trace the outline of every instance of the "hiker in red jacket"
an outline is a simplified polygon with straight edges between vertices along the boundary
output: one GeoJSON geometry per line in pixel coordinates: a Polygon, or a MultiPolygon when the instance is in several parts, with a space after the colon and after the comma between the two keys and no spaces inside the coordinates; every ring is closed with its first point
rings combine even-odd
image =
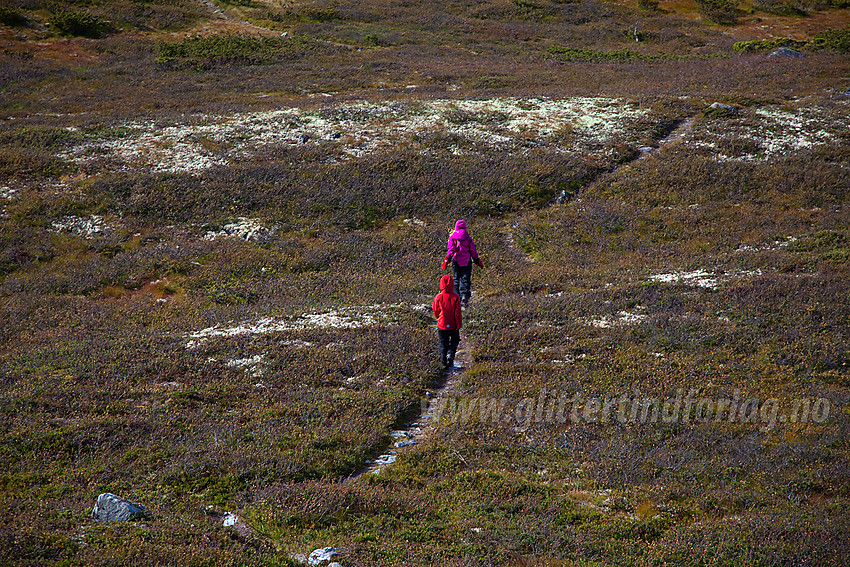
{"type": "Polygon", "coordinates": [[[447,253],[441,267],[444,271],[447,267],[447,263],[451,260],[455,279],[455,293],[461,297],[461,306],[466,307],[470,299],[471,293],[471,275],[473,262],[481,268],[485,266],[479,258],[474,242],[467,231],[465,221],[457,220],[454,232],[450,235],[447,246],[447,253]]]}
{"type": "Polygon", "coordinates": [[[462,321],[460,297],[454,291],[454,282],[451,275],[447,274],[442,276],[440,283],[440,292],[433,298],[432,309],[437,320],[439,341],[440,345],[440,361],[445,368],[453,367],[455,354],[460,340],[459,331],[462,325],[462,321]]]}

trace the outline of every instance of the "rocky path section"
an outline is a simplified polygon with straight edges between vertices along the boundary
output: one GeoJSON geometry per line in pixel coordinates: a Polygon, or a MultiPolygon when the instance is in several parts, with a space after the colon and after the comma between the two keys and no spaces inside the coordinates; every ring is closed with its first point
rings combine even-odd
{"type": "Polygon", "coordinates": [[[211,0],[201,0],[200,4],[202,4],[212,11],[218,18],[225,19],[231,19],[230,15],[227,11],[220,8],[211,0]]]}

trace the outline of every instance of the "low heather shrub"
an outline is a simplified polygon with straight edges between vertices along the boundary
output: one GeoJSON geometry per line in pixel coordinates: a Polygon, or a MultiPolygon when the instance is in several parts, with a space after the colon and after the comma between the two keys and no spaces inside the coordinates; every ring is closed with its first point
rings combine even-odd
{"type": "Polygon", "coordinates": [[[767,51],[785,47],[797,50],[803,49],[833,51],[844,53],[850,52],[850,28],[843,29],[830,29],[819,33],[810,40],[806,41],[787,38],[780,38],[772,40],[759,40],[739,42],[734,44],[733,49],[737,52],[754,52],[767,51]]]}
{"type": "Polygon", "coordinates": [[[733,50],[737,52],[756,52],[772,50],[784,47],[797,50],[807,46],[808,41],[795,40],[788,38],[780,38],[772,40],[757,40],[737,42],[733,45],[733,50]]]}
{"type": "Polygon", "coordinates": [[[627,49],[611,51],[606,51],[584,48],[576,48],[560,46],[552,46],[548,51],[559,58],[568,61],[616,62],[628,62],[638,60],[647,61],[668,58],[671,56],[663,55],[649,55],[627,49]]]}
{"type": "Polygon", "coordinates": [[[850,53],[850,27],[843,29],[833,29],[824,31],[817,34],[811,42],[812,49],[820,49],[831,50],[843,53],[850,53]]]}
{"type": "Polygon", "coordinates": [[[5,7],[0,7],[0,24],[6,25],[12,27],[23,27],[29,24],[29,20],[22,13],[12,8],[3,6],[5,7]]]}
{"type": "Polygon", "coordinates": [[[62,35],[71,36],[79,36],[91,38],[101,38],[115,31],[112,25],[108,22],[88,12],[79,10],[72,10],[68,11],[62,10],[51,15],[48,20],[49,25],[57,32],[62,35]]]}

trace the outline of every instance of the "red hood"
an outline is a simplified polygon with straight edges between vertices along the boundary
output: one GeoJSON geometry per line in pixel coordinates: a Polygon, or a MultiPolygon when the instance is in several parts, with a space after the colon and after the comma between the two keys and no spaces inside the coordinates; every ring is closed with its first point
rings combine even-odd
{"type": "Polygon", "coordinates": [[[445,293],[454,294],[454,282],[453,278],[450,274],[446,274],[442,276],[440,283],[440,288],[441,292],[445,293]]]}

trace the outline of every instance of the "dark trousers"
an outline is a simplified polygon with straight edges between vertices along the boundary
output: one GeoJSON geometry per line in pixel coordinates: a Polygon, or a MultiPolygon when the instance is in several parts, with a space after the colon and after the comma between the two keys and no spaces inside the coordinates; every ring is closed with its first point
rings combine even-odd
{"type": "Polygon", "coordinates": [[[459,334],[459,330],[448,330],[438,329],[440,353],[440,362],[447,366],[452,366],[460,339],[459,334]]]}
{"type": "Polygon", "coordinates": [[[453,262],[455,293],[461,297],[461,300],[469,300],[471,293],[471,276],[473,265],[471,259],[467,266],[460,266],[455,262],[453,262]]]}

